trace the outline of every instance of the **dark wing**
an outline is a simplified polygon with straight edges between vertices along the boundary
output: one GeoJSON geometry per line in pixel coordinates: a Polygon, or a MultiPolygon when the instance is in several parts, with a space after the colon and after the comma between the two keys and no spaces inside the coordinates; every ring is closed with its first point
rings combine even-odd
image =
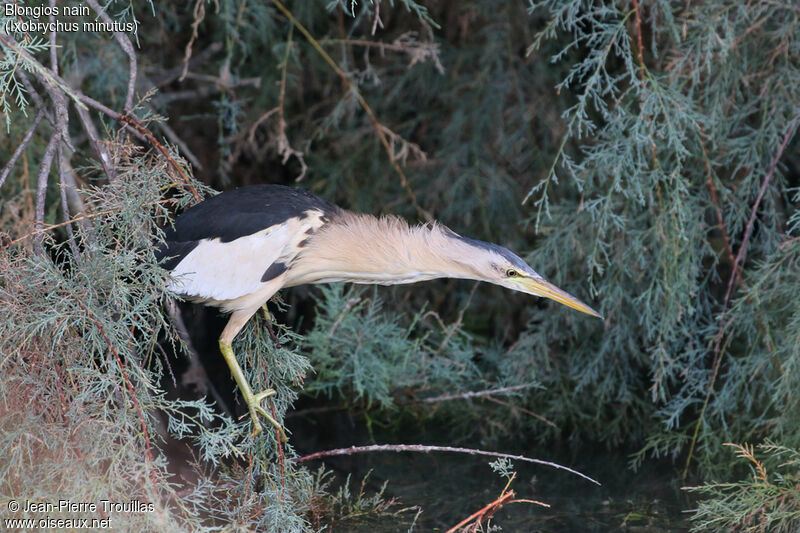
{"type": "Polygon", "coordinates": [[[163,266],[171,272],[174,280],[168,286],[177,293],[207,301],[232,300],[260,291],[266,282],[278,275],[279,267],[286,268],[279,260],[298,245],[299,241],[307,237],[306,231],[312,231],[336,212],[339,208],[306,191],[278,185],[257,185],[224,192],[189,209],[175,220],[174,227],[167,230],[165,243],[158,248],[157,255],[163,266]]]}
{"type": "Polygon", "coordinates": [[[196,205],[177,217],[172,228],[168,228],[165,233],[165,244],[159,246],[156,255],[165,269],[172,270],[203,240],[219,239],[223,244],[246,236],[254,234],[293,218],[304,218],[307,210],[319,211],[329,216],[340,210],[338,207],[307,191],[280,185],[255,185],[223,192],[196,205]]]}

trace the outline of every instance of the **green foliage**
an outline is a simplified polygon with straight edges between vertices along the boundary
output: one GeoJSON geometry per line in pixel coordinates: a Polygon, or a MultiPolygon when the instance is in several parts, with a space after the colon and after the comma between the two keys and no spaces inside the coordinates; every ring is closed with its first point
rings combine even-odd
{"type": "MultiPolygon", "coordinates": [[[[329,521],[328,525],[332,531],[365,532],[373,531],[390,523],[394,531],[412,531],[422,509],[414,507],[401,507],[395,498],[385,498],[385,493],[388,482],[384,482],[376,492],[369,494],[367,487],[370,480],[370,472],[363,479],[355,492],[351,488],[351,480],[350,475],[335,493],[331,492],[332,477],[331,472],[320,469],[315,475],[317,493],[324,496],[316,501],[316,512],[312,523],[322,517],[317,515],[323,511],[329,521]]],[[[314,527],[320,527],[322,523],[316,522],[314,527]]]]}
{"type": "Polygon", "coordinates": [[[475,350],[460,331],[447,332],[444,327],[436,334],[419,330],[421,312],[409,320],[404,317],[387,313],[381,300],[374,289],[362,290],[335,285],[322,288],[313,329],[305,335],[305,347],[317,376],[306,388],[306,392],[324,391],[330,396],[335,392],[345,398],[365,399],[369,406],[374,402],[385,407],[394,406],[395,397],[415,391],[448,388],[462,390],[479,380],[481,373],[472,360],[475,350]],[[443,344],[436,345],[436,341],[449,344],[445,357],[443,344]],[[409,323],[401,327],[401,321],[409,323]],[[365,296],[370,291],[373,296],[365,296]]]}
{"type": "Polygon", "coordinates": [[[756,531],[790,532],[797,531],[800,526],[800,451],[768,442],[757,447],[762,457],[757,459],[752,446],[728,444],[737,448],[737,456],[748,461],[751,477],[743,481],[724,483],[714,482],[684,489],[704,496],[697,509],[693,510],[693,531],[713,531],[742,529],[756,531]]]}
{"type": "MultiPolygon", "coordinates": [[[[385,420],[385,439],[410,419],[430,440],[477,439],[498,450],[512,442],[536,450],[617,448],[633,452],[632,466],[663,460],[699,480],[730,479],[737,460],[721,451],[725,442],[768,442],[767,457],[800,447],[800,308],[794,293],[800,269],[797,103],[800,99],[800,23],[794,2],[713,0],[699,2],[550,0],[529,3],[303,2],[285,4],[316,40],[314,45],[274,4],[226,0],[183,5],[114,1],[108,5],[112,19],[140,21],[134,44],[139,67],[135,116],[167,119],[145,123],[160,141],[180,148],[199,180],[215,189],[264,182],[292,184],[308,165],[300,185],[353,210],[421,217],[411,200],[459,233],[508,246],[526,257],[539,273],[600,309],[606,319],[594,320],[548,303],[459,280],[388,289],[334,287],[284,293],[291,305],[278,349],[267,338],[263,316],[250,322],[233,346],[254,386],[278,389],[274,405],[279,419],[301,393],[305,403],[336,403],[359,421],[385,420]],[[184,81],[177,81],[185,58],[195,58],[184,81]],[[391,155],[379,141],[376,127],[386,136],[391,155]],[[330,54],[340,76],[319,52],[330,54]]],[[[164,274],[152,261],[152,240],[172,215],[196,201],[164,154],[135,147],[151,144],[98,108],[87,108],[99,139],[91,135],[74,97],[80,92],[122,113],[130,75],[127,56],[112,35],[62,31],[56,38],[62,87],[50,72],[49,35],[15,33],[0,43],[0,103],[8,136],[0,138],[0,162],[5,165],[40,112],[44,117],[0,190],[0,247],[45,225],[86,217],[23,240],[0,252],[0,425],[0,477],[8,480],[0,499],[26,495],[54,499],[59,486],[83,497],[119,495],[169,503],[158,516],[134,516],[130,529],[214,527],[222,523],[269,530],[319,529],[360,507],[383,516],[391,485],[383,498],[331,496],[326,480],[292,464],[291,442],[280,471],[275,436],[250,440],[248,422],[209,400],[177,399],[164,391],[170,372],[159,347],[185,349],[162,310],[164,274]],[[166,435],[192,444],[194,481],[174,490],[164,450],[166,435]],[[57,94],[66,95],[68,128],[59,130],[57,94]],[[53,137],[59,146],[53,165],[42,165],[53,137]],[[50,459],[33,461],[30,449],[50,449],[50,459]]],[[[775,465],[766,481],[705,485],[693,520],[699,529],[739,523],[762,504],[774,506],[747,519],[754,524],[790,524],[798,507],[788,468],[775,465]]]]}

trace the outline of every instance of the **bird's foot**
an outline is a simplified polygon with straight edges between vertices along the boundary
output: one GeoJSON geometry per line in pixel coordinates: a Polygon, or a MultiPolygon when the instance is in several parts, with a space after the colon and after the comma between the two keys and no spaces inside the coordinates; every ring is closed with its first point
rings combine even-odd
{"type": "Polygon", "coordinates": [[[267,398],[276,395],[275,389],[267,389],[254,395],[252,392],[243,394],[253,423],[254,431],[255,435],[261,434],[262,428],[259,419],[259,415],[264,417],[267,421],[275,427],[282,442],[287,442],[288,439],[284,430],[280,423],[275,420],[261,405],[262,401],[267,398]]]}

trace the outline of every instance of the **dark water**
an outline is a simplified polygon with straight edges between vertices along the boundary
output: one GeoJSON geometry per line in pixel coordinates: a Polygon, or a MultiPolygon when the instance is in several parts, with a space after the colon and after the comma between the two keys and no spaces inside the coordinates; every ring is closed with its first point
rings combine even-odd
{"type": "MultiPolygon", "coordinates": [[[[549,509],[526,503],[512,503],[501,508],[494,516],[491,524],[502,526],[504,532],[591,532],[622,531],[641,532],[688,531],[685,509],[691,509],[694,505],[680,489],[679,474],[670,462],[650,462],[635,472],[628,467],[630,450],[610,450],[604,445],[553,443],[546,446],[534,443],[502,441],[495,443],[483,443],[436,423],[407,420],[399,426],[384,427],[377,421],[368,425],[366,416],[335,409],[336,400],[300,398],[286,420],[292,444],[301,455],[336,448],[374,444],[402,443],[466,447],[523,455],[560,464],[581,472],[601,482],[599,487],[569,472],[522,462],[514,462],[516,477],[511,487],[516,498],[537,500],[549,504],[549,509]]],[[[399,504],[394,508],[417,507],[422,509],[415,523],[414,532],[446,531],[500,496],[507,481],[488,466],[493,458],[451,453],[400,453],[379,452],[326,458],[325,465],[337,475],[334,490],[351,475],[351,488],[357,491],[364,477],[369,476],[365,487],[368,494],[376,493],[387,480],[385,499],[397,498],[399,504]]],[[[209,347],[203,358],[209,376],[220,377],[219,390],[233,391],[227,369],[216,351],[216,337],[224,324],[219,317],[192,305],[192,325],[200,325],[192,335],[197,347],[209,347]],[[197,319],[196,314],[213,324],[197,319]]],[[[388,520],[358,519],[335,524],[328,531],[332,533],[408,531],[417,511],[409,510],[400,518],[388,520]]],[[[180,375],[183,358],[172,361],[176,375],[180,375]]],[[[312,469],[319,468],[320,461],[305,463],[312,469]]],[[[164,387],[171,383],[165,374],[164,387]]]]}
{"type": "MultiPolygon", "coordinates": [[[[333,448],[380,443],[415,443],[460,446],[517,454],[558,463],[579,471],[601,482],[601,487],[566,471],[522,462],[514,462],[516,477],[511,486],[516,498],[535,500],[549,504],[549,508],[527,503],[511,503],[501,508],[494,516],[491,524],[500,525],[505,532],[590,532],[623,531],[639,532],[688,531],[688,526],[684,510],[692,507],[677,480],[678,474],[671,464],[649,463],[635,472],[629,468],[629,454],[600,447],[564,451],[564,447],[519,447],[506,449],[474,442],[432,442],[421,439],[434,436],[435,430],[401,438],[395,428],[388,432],[372,425],[372,439],[365,423],[341,412],[289,418],[288,425],[293,433],[292,439],[301,454],[333,448]]],[[[445,531],[499,497],[507,481],[488,466],[492,458],[452,453],[372,452],[327,458],[326,465],[338,475],[337,483],[343,483],[349,473],[352,477],[351,488],[357,490],[363,477],[368,475],[367,492],[377,491],[388,480],[385,496],[398,498],[401,507],[420,506],[423,512],[417,517],[414,531],[445,531]]],[[[416,513],[409,510],[404,519],[360,522],[355,520],[334,526],[333,531],[380,532],[407,531],[416,513]]],[[[319,461],[307,465],[316,469],[319,461]]]]}

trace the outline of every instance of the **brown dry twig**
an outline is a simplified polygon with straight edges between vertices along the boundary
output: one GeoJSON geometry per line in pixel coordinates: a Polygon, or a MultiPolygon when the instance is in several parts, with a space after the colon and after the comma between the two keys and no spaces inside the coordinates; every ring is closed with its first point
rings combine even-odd
{"type": "Polygon", "coordinates": [[[361,106],[367,114],[371,121],[396,173],[400,176],[401,183],[418,214],[426,221],[433,221],[432,215],[420,206],[415,193],[394,155],[389,141],[384,131],[384,127],[378,120],[374,112],[352,82],[328,53],[324,50],[320,44],[301,23],[297,20],[289,9],[279,0],[272,0],[275,5],[294,25],[306,38],[309,42],[340,78],[342,82],[355,96],[361,106]]]}
{"type": "Polygon", "coordinates": [[[75,102],[76,106],[83,105],[93,108],[116,120],[123,122],[133,127],[133,132],[141,139],[146,139],[162,153],[171,165],[179,174],[197,202],[203,201],[201,197],[187,175],[161,143],[135,117],[118,113],[99,102],[87,96],[78,90],[71,87],[57,74],[40,63],[27,52],[19,47],[13,37],[0,34],[0,40],[13,50],[28,62],[46,87],[55,86],[52,90],[60,89],[75,102]]]}
{"type": "Polygon", "coordinates": [[[516,471],[510,477],[498,498],[486,505],[451,528],[445,533],[456,533],[459,531],[467,532],[467,526],[472,525],[470,531],[473,533],[477,532],[481,526],[481,523],[489,520],[504,506],[510,503],[530,503],[549,508],[550,505],[539,501],[527,499],[514,499],[515,494],[513,490],[508,489],[516,477],[516,471]]]}
{"type": "MultiPolygon", "coordinates": [[[[192,30],[192,34],[189,41],[186,46],[184,59],[180,75],[178,79],[181,81],[185,78],[188,72],[189,64],[192,54],[192,48],[194,43],[198,36],[198,30],[199,26],[203,21],[205,17],[205,0],[196,0],[193,12],[194,19],[191,25],[192,30]]],[[[219,12],[219,5],[217,0],[214,0],[216,11],[219,12]]]]}
{"type": "Polygon", "coordinates": [[[515,495],[514,491],[512,490],[502,494],[496,499],[477,511],[446,531],[446,533],[455,533],[461,530],[466,531],[465,527],[474,522],[473,532],[477,531],[482,521],[488,520],[499,510],[513,499],[515,495]]]}
{"type": "MultiPolygon", "coordinates": [[[[112,213],[120,210],[122,208],[113,208],[94,213],[81,215],[72,218],[61,223],[44,226],[36,230],[11,241],[0,249],[8,248],[13,245],[27,239],[57,228],[73,223],[91,219],[112,213]]],[[[168,198],[142,204],[142,207],[150,205],[153,205],[165,203],[172,203],[176,200],[168,198]]]]}
{"type": "Polygon", "coordinates": [[[408,67],[409,69],[418,63],[422,63],[429,60],[433,62],[436,69],[440,74],[444,74],[444,68],[440,61],[440,49],[438,43],[432,42],[424,42],[417,40],[417,32],[406,32],[401,35],[391,43],[379,41],[375,41],[360,39],[326,39],[318,41],[323,45],[334,44],[340,44],[370,48],[377,48],[381,54],[386,50],[408,54],[410,61],[408,67]]]}
{"type": "Polygon", "coordinates": [[[708,385],[704,402],[694,430],[682,477],[686,478],[690,466],[700,429],[718,374],[724,352],[722,341],[727,328],[733,323],[733,317],[725,321],[729,302],[732,294],[734,283],[738,275],[739,268],[746,258],[749,241],[758,210],[773,176],[778,163],[795,131],[800,115],[794,117],[786,131],[780,146],[765,175],[748,219],[739,249],[735,259],[723,301],[723,305],[713,349],[714,357],[712,365],[712,374],[708,385]]]}
{"type": "Polygon", "coordinates": [[[518,411],[528,415],[554,428],[554,429],[558,429],[558,426],[556,424],[545,417],[528,409],[510,403],[499,399],[492,396],[486,396],[484,399],[498,404],[509,408],[513,411],[518,411]]]}
{"type": "MultiPolygon", "coordinates": [[[[155,472],[152,466],[154,462],[147,425],[144,417],[144,413],[135,390],[129,378],[127,370],[119,353],[100,322],[88,307],[76,295],[72,295],[76,304],[84,311],[93,323],[105,341],[109,349],[112,353],[120,369],[123,378],[131,395],[131,399],[138,414],[142,430],[142,434],[145,442],[146,458],[154,492],[154,497],[158,497],[158,484],[155,476],[155,472]]],[[[157,511],[159,515],[161,511],[157,511]]]]}

